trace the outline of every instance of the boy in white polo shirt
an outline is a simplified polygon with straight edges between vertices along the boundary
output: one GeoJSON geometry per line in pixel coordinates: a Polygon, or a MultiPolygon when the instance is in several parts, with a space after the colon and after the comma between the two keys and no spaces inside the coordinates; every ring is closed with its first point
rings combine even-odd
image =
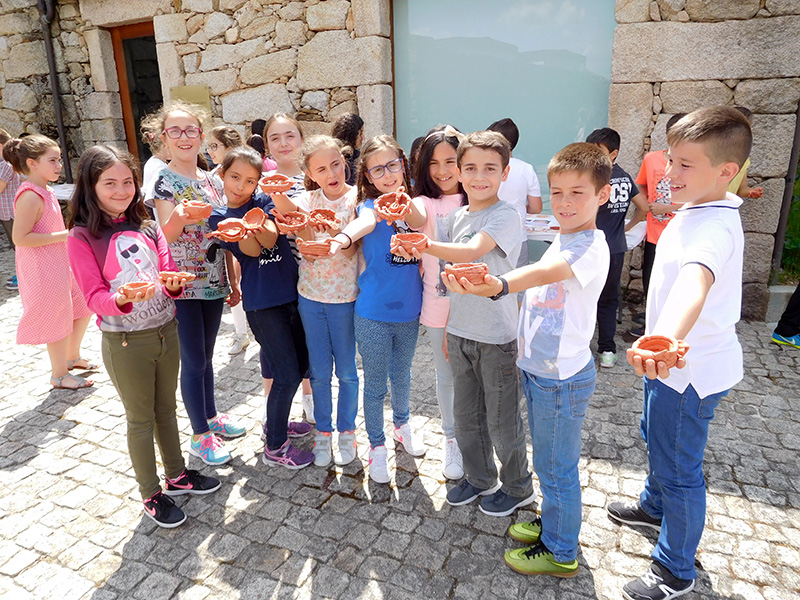
{"type": "Polygon", "coordinates": [[[750,154],[752,136],[748,120],[733,107],[715,106],[696,111],[680,119],[668,132],[668,170],[672,203],[682,205],[659,239],[647,303],[646,334],[667,336],[688,342],[690,350],[671,372],[664,362],[645,361],[628,350],[628,359],[638,375],[645,375],[641,430],[648,449],[649,473],[638,503],[627,505],[617,502],[607,505],[609,516],[628,525],[644,525],[660,531],[649,572],[624,586],[623,593],[630,600],[664,600],[684,595],[693,589],[696,576],[694,559],[704,526],[706,498],[702,465],[710,421],[719,402],[743,376],[743,357],[734,326],[740,318],[744,235],[738,210],[743,200],[725,190],[750,154]]]}

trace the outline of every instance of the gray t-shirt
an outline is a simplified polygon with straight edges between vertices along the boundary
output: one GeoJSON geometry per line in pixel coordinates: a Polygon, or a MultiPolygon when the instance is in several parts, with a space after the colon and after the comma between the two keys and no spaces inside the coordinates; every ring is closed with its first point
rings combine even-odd
{"type": "MultiPolygon", "coordinates": [[[[478,212],[470,212],[466,206],[451,213],[449,220],[450,240],[454,243],[466,243],[481,231],[488,235],[498,244],[489,252],[475,261],[487,263],[491,275],[502,275],[515,268],[521,245],[519,234],[521,225],[518,213],[511,205],[500,201],[478,212]]],[[[506,344],[516,339],[518,311],[516,295],[510,294],[497,301],[473,295],[450,294],[450,313],[447,328],[448,333],[479,342],[493,344],[506,344]]]]}

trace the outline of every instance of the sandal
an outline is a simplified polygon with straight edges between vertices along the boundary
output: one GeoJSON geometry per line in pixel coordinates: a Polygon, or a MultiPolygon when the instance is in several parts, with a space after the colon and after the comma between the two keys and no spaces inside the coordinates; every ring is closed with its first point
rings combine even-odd
{"type": "Polygon", "coordinates": [[[82,358],[80,358],[73,360],[67,360],[67,366],[70,371],[75,369],[83,371],[92,371],[100,369],[100,365],[93,363],[86,359],[82,358]],[[86,363],[86,367],[75,364],[82,361],[86,363]]]}
{"type": "Polygon", "coordinates": [[[91,387],[94,383],[93,381],[80,376],[71,375],[69,373],[60,377],[51,377],[50,382],[53,389],[63,389],[74,390],[91,387]],[[64,379],[69,377],[76,383],[73,385],[64,385],[64,379]]]}

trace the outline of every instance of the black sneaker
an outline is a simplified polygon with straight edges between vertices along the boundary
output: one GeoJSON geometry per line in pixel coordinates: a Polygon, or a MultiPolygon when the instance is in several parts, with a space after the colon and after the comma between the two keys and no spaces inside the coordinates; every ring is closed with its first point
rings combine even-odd
{"type": "Polygon", "coordinates": [[[655,560],[651,565],[650,570],[639,578],[626,584],[623,588],[623,596],[629,600],[666,600],[679,597],[692,591],[695,585],[695,579],[688,580],[680,579],[672,575],[670,571],[655,560]]]}
{"type": "Polygon", "coordinates": [[[638,327],[630,329],[630,334],[635,337],[640,337],[644,335],[644,327],[642,326],[643,327],[638,327]]]}
{"type": "Polygon", "coordinates": [[[165,477],[165,488],[163,493],[169,496],[177,496],[186,494],[201,495],[211,493],[220,488],[221,482],[216,478],[203,475],[196,470],[185,469],[178,478],[171,480],[165,477]]]}
{"type": "Polygon", "coordinates": [[[607,512],[611,518],[618,522],[629,525],[649,527],[657,531],[661,531],[661,525],[662,519],[653,517],[648,514],[636,503],[627,504],[620,502],[612,502],[607,507],[607,512]]]}
{"type": "Polygon", "coordinates": [[[521,498],[514,497],[508,494],[501,489],[496,492],[481,499],[479,507],[482,512],[487,515],[501,517],[510,515],[518,508],[532,504],[535,500],[536,495],[532,493],[529,497],[521,498]]]}
{"type": "Polygon", "coordinates": [[[172,499],[162,493],[162,491],[159,491],[148,499],[143,502],[143,509],[146,515],[155,521],[158,526],[165,528],[173,528],[182,524],[186,519],[186,515],[175,503],[172,499]]]}
{"type": "Polygon", "coordinates": [[[449,504],[453,506],[459,506],[467,504],[471,502],[480,496],[487,496],[492,494],[499,490],[501,486],[499,482],[491,488],[487,489],[477,488],[464,479],[460,484],[450,489],[447,494],[446,499],[449,504]]]}
{"type": "Polygon", "coordinates": [[[637,324],[644,325],[645,323],[646,318],[645,313],[637,313],[637,314],[633,316],[632,321],[637,324]]]}

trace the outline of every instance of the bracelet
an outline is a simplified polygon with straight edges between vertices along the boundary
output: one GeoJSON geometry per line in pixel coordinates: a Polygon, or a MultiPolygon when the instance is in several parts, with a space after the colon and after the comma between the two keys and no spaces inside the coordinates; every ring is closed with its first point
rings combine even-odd
{"type": "Polygon", "coordinates": [[[351,247],[353,243],[353,241],[351,237],[347,234],[343,232],[339,232],[339,233],[335,235],[342,235],[346,237],[347,238],[349,242],[347,247],[342,246],[342,250],[347,249],[351,247]]]}

